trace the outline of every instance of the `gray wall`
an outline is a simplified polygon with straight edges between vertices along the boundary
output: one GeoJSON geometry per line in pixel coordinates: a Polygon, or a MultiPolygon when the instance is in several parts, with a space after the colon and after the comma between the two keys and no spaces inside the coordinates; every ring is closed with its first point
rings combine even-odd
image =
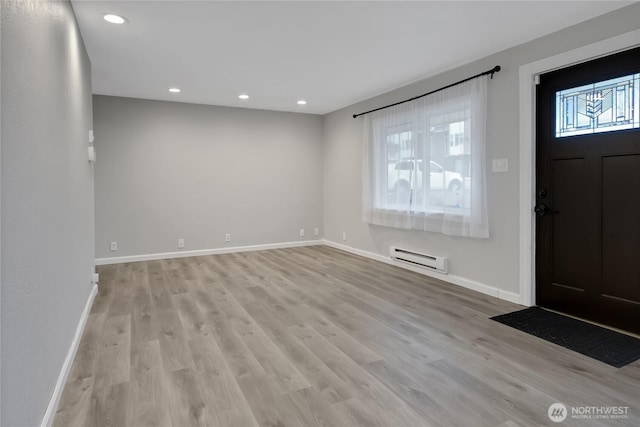
{"type": "Polygon", "coordinates": [[[322,201],[323,181],[322,116],[103,96],[94,96],[94,112],[97,159],[95,170],[96,208],[96,257],[101,258],[265,244],[318,239],[312,234],[315,228],[322,229],[323,206],[322,201]],[[110,241],[118,241],[118,252],[110,252],[110,241]],[[185,238],[185,249],[177,249],[178,238],[185,238]],[[229,244],[223,240],[227,232],[233,238],[229,244]],[[299,237],[299,228],[305,228],[305,237],[299,237]]]}
{"type": "Polygon", "coordinates": [[[66,2],[2,1],[1,58],[2,69],[1,226],[2,255],[1,287],[2,297],[1,322],[2,426],[39,426],[49,402],[91,289],[91,269],[94,263],[93,184],[92,168],[87,160],[87,137],[92,121],[90,65],[70,4],[66,2]]]}
{"type": "Polygon", "coordinates": [[[519,293],[519,165],[519,113],[518,109],[519,67],[528,63],[636,29],[640,26],[640,2],[592,20],[433,77],[327,115],[324,122],[325,146],[325,207],[324,226],[326,239],[359,249],[386,255],[391,244],[449,257],[451,274],[511,292],[519,293]],[[364,111],[424,93],[493,67],[501,64],[502,69],[489,84],[487,156],[488,200],[491,238],[487,240],[450,237],[441,234],[415,231],[409,231],[366,225],[361,218],[362,118],[353,120],[352,114],[364,111]],[[509,158],[509,173],[491,173],[491,158],[509,158]],[[347,231],[347,242],[342,240],[342,231],[347,231]]]}

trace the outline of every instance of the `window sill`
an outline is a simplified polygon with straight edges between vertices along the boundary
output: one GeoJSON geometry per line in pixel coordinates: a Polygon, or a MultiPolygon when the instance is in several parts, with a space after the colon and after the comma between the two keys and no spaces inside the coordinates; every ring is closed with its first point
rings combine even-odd
{"type": "Polygon", "coordinates": [[[470,213],[464,213],[462,208],[451,207],[445,212],[439,210],[413,211],[410,212],[403,210],[385,207],[386,208],[375,208],[374,212],[381,215],[390,216],[402,216],[411,215],[411,217],[416,219],[437,220],[442,220],[445,215],[448,221],[454,221],[463,222],[470,217],[470,213]]]}

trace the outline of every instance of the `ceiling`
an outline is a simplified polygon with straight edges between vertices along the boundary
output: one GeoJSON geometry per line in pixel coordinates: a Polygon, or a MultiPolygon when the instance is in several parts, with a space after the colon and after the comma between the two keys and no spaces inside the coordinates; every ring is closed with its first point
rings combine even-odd
{"type": "Polygon", "coordinates": [[[356,1],[348,2],[326,1],[256,1],[99,1],[71,0],[92,64],[93,91],[97,94],[226,106],[325,114],[404,85],[517,45],[632,3],[608,1],[494,1],[410,1],[356,1]],[[102,17],[107,13],[122,15],[129,21],[121,25],[108,24],[102,17]],[[168,92],[169,87],[180,87],[179,95],[168,92]],[[237,98],[240,93],[251,95],[247,101],[237,98]],[[307,105],[296,105],[299,99],[308,101],[307,105]]]}

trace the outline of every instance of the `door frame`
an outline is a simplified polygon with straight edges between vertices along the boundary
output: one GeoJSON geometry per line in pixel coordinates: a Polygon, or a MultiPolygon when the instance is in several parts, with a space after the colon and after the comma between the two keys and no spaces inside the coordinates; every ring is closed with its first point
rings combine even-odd
{"type": "Polygon", "coordinates": [[[635,47],[640,46],[640,29],[639,29],[530,63],[519,67],[519,127],[520,131],[519,186],[520,245],[519,265],[520,277],[520,304],[527,306],[532,306],[536,304],[535,297],[535,216],[532,209],[535,204],[536,171],[535,164],[536,160],[535,109],[535,90],[540,74],[584,62],[635,47]]]}

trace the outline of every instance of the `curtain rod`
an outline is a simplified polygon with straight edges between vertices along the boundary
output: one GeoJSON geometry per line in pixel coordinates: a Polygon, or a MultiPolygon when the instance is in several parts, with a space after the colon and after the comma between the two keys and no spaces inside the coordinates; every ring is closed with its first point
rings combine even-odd
{"type": "Polygon", "coordinates": [[[489,70],[486,71],[440,88],[424,94],[402,101],[391,104],[371,110],[361,113],[352,115],[354,119],[360,116],[368,114],[377,111],[388,108],[408,102],[427,96],[432,94],[466,82],[475,78],[490,74],[492,79],[494,74],[500,71],[501,67],[498,65],[489,70]]]}

